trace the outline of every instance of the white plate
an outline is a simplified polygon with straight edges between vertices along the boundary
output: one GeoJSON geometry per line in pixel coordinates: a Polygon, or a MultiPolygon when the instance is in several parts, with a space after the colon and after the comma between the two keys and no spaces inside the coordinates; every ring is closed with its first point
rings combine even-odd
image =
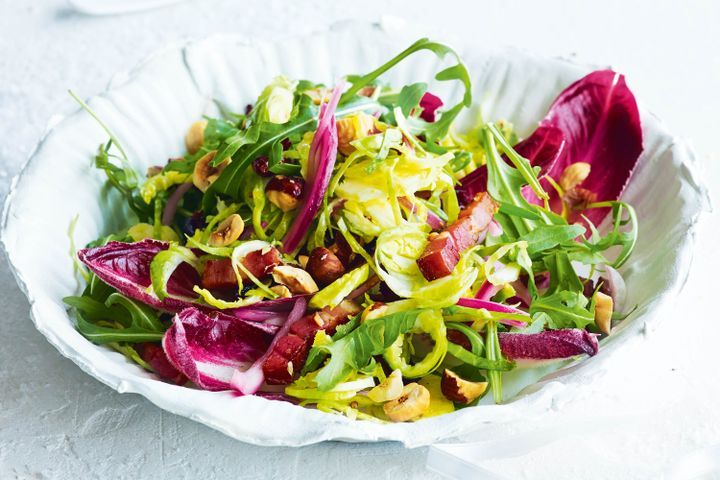
{"type": "MultiPolygon", "coordinates": [[[[158,381],[119,354],[92,344],[75,331],[61,299],[79,291],[69,255],[68,225],[79,214],[75,240],[80,246],[102,234],[123,226],[124,211],[117,196],[103,187],[103,175],[91,166],[91,159],[106,136],[88,115],[80,111],[51,126],[13,185],[5,210],[2,240],[18,282],[31,303],[31,315],[37,327],[57,349],[91,375],[120,392],[137,392],[165,410],[192,418],[240,440],[260,445],[303,445],[326,440],[364,441],[397,440],[409,446],[425,445],[482,427],[484,423],[523,419],[543,412],[555,402],[569,401],[588,388],[596,376],[602,374],[613,351],[640,335],[661,303],[680,289],[691,262],[694,225],[707,204],[707,195],[696,174],[693,155],[686,145],[668,133],[657,119],[643,110],[644,151],[624,199],[634,205],[640,218],[639,242],[631,260],[623,270],[628,288],[627,304],[639,306],[602,345],[600,354],[535,382],[543,372],[527,372],[509,377],[507,390],[510,395],[531,384],[503,405],[483,405],[411,424],[381,424],[351,421],[343,417],[255,397],[238,398],[227,392],[206,392],[171,385],[158,381]]],[[[220,36],[165,49],[88,102],[117,135],[140,171],[183,153],[183,136],[189,125],[204,113],[216,114],[216,100],[235,110],[242,110],[276,74],[332,83],[346,73],[365,73],[419,37],[417,30],[350,22],[339,24],[325,32],[273,42],[251,42],[236,36],[220,36]]],[[[472,75],[475,98],[482,100],[485,118],[513,120],[521,137],[529,134],[560,91],[593,68],[557,59],[542,58],[517,50],[492,51],[473,49],[463,53],[472,75]]],[[[386,77],[396,85],[432,79],[440,64],[430,53],[410,57],[386,77]]],[[[431,84],[431,89],[446,99],[459,95],[458,88],[431,84]]]]}

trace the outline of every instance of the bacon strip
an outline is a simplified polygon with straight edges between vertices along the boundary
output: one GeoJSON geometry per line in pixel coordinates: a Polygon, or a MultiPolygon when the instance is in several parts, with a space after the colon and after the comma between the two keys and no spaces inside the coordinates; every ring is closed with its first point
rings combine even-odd
{"type": "MultiPolygon", "coordinates": [[[[207,261],[202,277],[202,286],[207,289],[214,290],[224,290],[237,288],[238,284],[236,276],[230,259],[225,258],[207,261]]],[[[259,250],[248,253],[242,261],[243,265],[257,278],[261,278],[273,271],[274,267],[282,263],[279,251],[274,247],[263,253],[263,250],[259,250]]],[[[241,276],[243,280],[247,279],[246,275],[241,270],[241,276]]]]}
{"type": "Polygon", "coordinates": [[[334,332],[337,326],[348,321],[349,317],[355,315],[361,311],[356,303],[349,301],[344,301],[333,309],[326,309],[306,315],[291,326],[288,334],[277,341],[272,351],[263,364],[263,372],[267,384],[284,385],[291,383],[299,374],[305,362],[315,336],[316,332],[323,330],[330,335],[334,332]]]}
{"type": "Polygon", "coordinates": [[[484,238],[498,206],[486,192],[477,194],[473,201],[461,211],[457,220],[442,232],[436,235],[431,235],[430,241],[422,255],[417,261],[419,267],[424,277],[429,281],[450,275],[458,262],[462,253],[469,248],[481,242],[484,238]]]}

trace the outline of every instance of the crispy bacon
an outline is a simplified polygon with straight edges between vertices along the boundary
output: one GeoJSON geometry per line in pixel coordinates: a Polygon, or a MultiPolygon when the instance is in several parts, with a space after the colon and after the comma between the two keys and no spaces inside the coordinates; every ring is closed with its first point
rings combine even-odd
{"type": "Polygon", "coordinates": [[[476,195],[475,199],[461,211],[457,220],[442,232],[436,235],[431,235],[430,241],[421,256],[417,261],[419,267],[424,277],[428,280],[434,280],[451,274],[464,251],[482,241],[498,207],[488,194],[484,192],[476,195]]]}
{"type": "Polygon", "coordinates": [[[333,334],[337,326],[346,322],[350,317],[360,312],[359,306],[352,301],[344,301],[333,309],[326,308],[320,311],[306,315],[291,326],[288,335],[278,340],[273,350],[263,364],[263,371],[266,383],[270,384],[283,385],[291,383],[297,377],[305,362],[315,336],[316,332],[323,330],[328,334],[333,334]]]}
{"type": "MultiPolygon", "coordinates": [[[[206,263],[202,278],[202,284],[203,288],[214,290],[224,290],[236,288],[238,287],[237,279],[230,259],[223,258],[223,259],[210,260],[206,263]]],[[[243,264],[256,278],[261,278],[271,273],[274,267],[282,263],[279,251],[273,247],[263,253],[263,250],[259,250],[248,253],[243,260],[243,264]]],[[[243,271],[241,274],[243,281],[247,278],[243,271]]]]}

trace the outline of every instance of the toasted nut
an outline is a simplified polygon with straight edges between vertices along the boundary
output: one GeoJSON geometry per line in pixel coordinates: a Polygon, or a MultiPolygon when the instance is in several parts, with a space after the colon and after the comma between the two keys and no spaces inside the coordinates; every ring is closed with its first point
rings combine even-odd
{"type": "Polygon", "coordinates": [[[421,416],[429,407],[431,398],[428,389],[414,382],[408,384],[403,388],[401,396],[384,404],[382,408],[390,420],[397,422],[407,421],[421,416]]]}
{"type": "Polygon", "coordinates": [[[302,195],[304,181],[298,177],[288,177],[281,175],[275,175],[268,183],[265,188],[266,195],[270,201],[284,212],[291,211],[298,207],[300,199],[302,195]]]}
{"type": "Polygon", "coordinates": [[[401,371],[396,369],[382,382],[378,385],[372,388],[368,393],[368,397],[374,402],[381,403],[394,400],[401,396],[403,392],[403,385],[401,371]]]}
{"type": "Polygon", "coordinates": [[[155,176],[163,172],[163,167],[159,166],[152,166],[147,168],[146,172],[146,176],[149,178],[155,176]]]}
{"type": "Polygon", "coordinates": [[[375,121],[374,116],[361,112],[341,119],[336,122],[338,138],[338,150],[345,155],[349,155],[356,149],[350,143],[355,140],[365,137],[374,131],[375,127],[375,121]]]}
{"type": "Polygon", "coordinates": [[[449,369],[445,369],[441,381],[441,390],[444,396],[450,400],[459,403],[466,404],[470,403],[484,394],[488,386],[488,382],[472,382],[463,379],[449,369]]]}
{"type": "Polygon", "coordinates": [[[312,99],[315,105],[319,105],[325,100],[330,98],[332,90],[326,87],[320,87],[302,92],[308,96],[312,99]]]}
{"type": "Polygon", "coordinates": [[[185,140],[185,144],[187,149],[189,153],[193,154],[197,152],[203,144],[204,140],[204,132],[207,126],[208,121],[204,120],[200,120],[193,123],[189,129],[186,135],[185,140]]]}
{"type": "Polygon", "coordinates": [[[318,286],[307,271],[287,265],[281,265],[274,268],[272,274],[273,279],[278,283],[287,286],[292,293],[297,294],[310,294],[318,291],[318,286]]]}
{"type": "Polygon", "coordinates": [[[591,169],[590,164],[583,162],[577,162],[568,166],[563,172],[558,182],[562,189],[567,192],[579,185],[589,176],[591,169]]]}
{"type": "Polygon", "coordinates": [[[215,181],[230,162],[230,160],[226,159],[217,166],[212,166],[211,163],[215,157],[217,151],[210,151],[196,162],[193,173],[193,184],[199,189],[204,192],[208,189],[211,184],[215,181]]]}
{"type": "Polygon", "coordinates": [[[329,284],[342,276],[345,272],[345,268],[336,255],[326,248],[322,247],[317,247],[310,254],[307,264],[306,269],[310,274],[320,285],[324,286],[329,284]]]}
{"type": "Polygon", "coordinates": [[[238,239],[244,230],[244,220],[237,214],[232,214],[220,223],[218,227],[210,234],[209,245],[216,247],[223,247],[229,245],[238,239]]]}
{"type": "Polygon", "coordinates": [[[347,242],[344,236],[340,235],[337,235],[334,243],[329,246],[328,248],[342,263],[346,268],[351,264],[355,257],[355,253],[347,242]]]}
{"type": "Polygon", "coordinates": [[[594,311],[595,322],[601,332],[605,333],[606,335],[610,335],[612,326],[612,315],[614,307],[614,303],[612,297],[599,291],[594,294],[595,306],[595,313],[594,311]]]}
{"type": "Polygon", "coordinates": [[[589,204],[595,202],[597,198],[597,194],[587,189],[580,187],[575,187],[565,192],[562,199],[571,210],[585,210],[589,204]]]}
{"type": "Polygon", "coordinates": [[[306,269],[309,258],[307,255],[299,255],[298,257],[298,261],[300,265],[303,269],[306,269]]]}
{"type": "Polygon", "coordinates": [[[271,286],[270,290],[279,295],[280,298],[290,298],[292,295],[289,289],[284,285],[277,285],[272,287],[271,286]]]}

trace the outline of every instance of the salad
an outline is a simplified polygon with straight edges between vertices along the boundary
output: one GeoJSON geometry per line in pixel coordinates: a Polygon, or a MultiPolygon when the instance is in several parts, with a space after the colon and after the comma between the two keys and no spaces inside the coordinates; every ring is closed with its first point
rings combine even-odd
{"type": "Polygon", "coordinates": [[[203,117],[188,127],[185,154],[138,174],[118,140],[97,117],[111,139],[100,147],[94,161],[116,193],[126,228],[95,240],[74,253],[76,268],[87,284],[81,294],[63,299],[73,311],[77,330],[91,342],[110,347],[162,380],[186,387],[265,397],[365,420],[403,422],[421,419],[475,405],[489,392],[496,403],[503,402],[503,376],[509,371],[598,353],[598,338],[612,334],[613,324],[623,319],[624,281],[617,269],[628,260],[636,243],[638,222],[632,206],[619,200],[642,150],[642,131],[636,102],[622,75],[609,70],[594,71],[564,89],[528,137],[521,140],[509,121],[488,121],[478,115],[471,129],[457,129],[458,116],[473,105],[471,76],[455,50],[422,38],[370,73],[346,76],[334,86],[276,76],[248,106],[220,106],[218,118],[203,117]],[[434,76],[438,83],[456,82],[463,93],[456,104],[429,91],[426,77],[405,86],[388,85],[381,76],[407,57],[425,49],[451,62],[434,76]]]}

